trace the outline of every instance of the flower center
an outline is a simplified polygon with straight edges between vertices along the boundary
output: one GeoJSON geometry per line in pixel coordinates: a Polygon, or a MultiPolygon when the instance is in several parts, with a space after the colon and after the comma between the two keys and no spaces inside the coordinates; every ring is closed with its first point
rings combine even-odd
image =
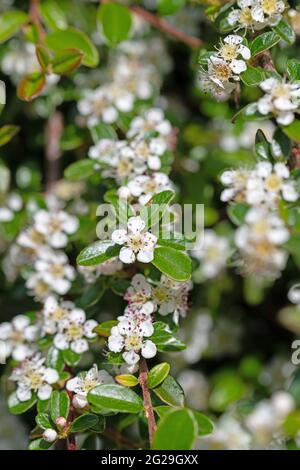
{"type": "Polygon", "coordinates": [[[276,191],[276,192],[280,190],[282,185],[282,181],[280,177],[278,175],[274,174],[271,174],[266,180],[266,188],[270,191],[276,191]]]}
{"type": "Polygon", "coordinates": [[[55,218],[51,220],[48,227],[50,232],[50,233],[54,233],[60,230],[61,230],[61,223],[59,219],[55,219],[55,218]]]}
{"type": "Polygon", "coordinates": [[[266,234],[269,228],[268,222],[262,219],[256,222],[252,225],[252,229],[255,235],[260,236],[262,236],[266,234]]]}
{"type": "Polygon", "coordinates": [[[251,11],[249,8],[245,8],[241,10],[240,16],[239,20],[242,25],[247,26],[251,25],[253,21],[251,11]]]}
{"type": "Polygon", "coordinates": [[[131,172],[132,168],[132,164],[129,160],[125,159],[123,159],[119,161],[117,169],[119,175],[122,177],[126,176],[131,172]]]}
{"type": "Polygon", "coordinates": [[[82,326],[74,323],[73,323],[69,325],[67,329],[67,334],[71,340],[76,340],[82,338],[83,334],[83,330],[82,326]]]}
{"type": "Polygon", "coordinates": [[[234,44],[223,44],[220,50],[220,54],[223,59],[229,61],[231,61],[237,57],[239,53],[238,50],[237,46],[234,44]]]}
{"type": "Polygon", "coordinates": [[[50,314],[51,319],[57,322],[65,316],[66,312],[66,310],[62,308],[58,307],[55,311],[50,314]]]}
{"type": "Polygon", "coordinates": [[[54,278],[62,278],[64,274],[64,270],[62,265],[58,264],[53,264],[50,268],[50,272],[54,278]]]}
{"type": "Polygon", "coordinates": [[[289,88],[285,85],[287,84],[281,84],[277,86],[273,89],[273,96],[277,98],[284,97],[284,98],[288,98],[290,97],[289,92],[289,88]]]}
{"type": "Polygon", "coordinates": [[[43,378],[42,375],[36,372],[29,372],[27,376],[28,380],[29,380],[31,389],[36,390],[41,386],[43,382],[43,378]]]}
{"type": "Polygon", "coordinates": [[[23,332],[21,331],[13,331],[11,334],[10,338],[10,342],[14,345],[16,345],[22,343],[23,343],[24,337],[23,332]]]}
{"type": "Polygon", "coordinates": [[[265,14],[271,15],[277,12],[277,0],[261,0],[261,6],[265,14]]]}
{"type": "Polygon", "coordinates": [[[125,349],[130,350],[138,351],[141,349],[142,341],[140,336],[136,335],[132,334],[134,335],[127,336],[125,340],[125,349]]]}
{"type": "Polygon", "coordinates": [[[30,237],[32,241],[36,244],[42,244],[44,240],[44,236],[40,233],[34,229],[32,229],[30,233],[30,237]]]}
{"type": "Polygon", "coordinates": [[[216,77],[222,81],[228,81],[232,74],[232,72],[228,64],[215,64],[214,67],[214,72],[216,77]]]}
{"type": "Polygon", "coordinates": [[[157,303],[161,303],[167,301],[169,296],[168,294],[168,290],[167,290],[164,288],[161,287],[157,287],[153,289],[153,297],[154,299],[157,303]]]}
{"type": "Polygon", "coordinates": [[[208,260],[212,261],[216,261],[220,259],[220,253],[219,249],[215,246],[211,246],[206,249],[206,256],[208,260]]]}
{"type": "Polygon", "coordinates": [[[142,248],[143,244],[143,239],[141,234],[136,234],[128,237],[128,240],[127,245],[135,252],[137,252],[142,248]]]}
{"type": "Polygon", "coordinates": [[[85,379],[83,384],[82,389],[85,393],[87,393],[97,386],[100,383],[96,380],[98,379],[85,379]]]}
{"type": "Polygon", "coordinates": [[[41,297],[49,292],[49,285],[42,281],[39,281],[35,286],[34,291],[35,289],[36,294],[41,297]]]}

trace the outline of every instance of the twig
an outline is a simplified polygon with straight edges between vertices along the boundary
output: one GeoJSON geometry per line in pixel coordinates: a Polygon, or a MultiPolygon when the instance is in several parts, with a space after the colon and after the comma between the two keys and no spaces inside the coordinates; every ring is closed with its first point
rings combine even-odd
{"type": "Polygon", "coordinates": [[[63,130],[63,117],[61,112],[55,111],[49,118],[46,125],[45,132],[45,147],[46,169],[46,189],[47,191],[51,190],[54,183],[59,179],[60,175],[60,161],[61,153],[59,144],[60,140],[63,130]]]}
{"type": "Polygon", "coordinates": [[[142,389],[144,402],[144,407],[145,413],[148,423],[150,447],[152,447],[153,443],[154,434],[156,430],[156,423],[151,399],[151,395],[148,386],[147,382],[148,376],[148,368],[146,360],[142,357],[140,360],[140,370],[139,381],[142,389]]]}
{"type": "Polygon", "coordinates": [[[299,169],[300,167],[300,149],[298,145],[296,144],[294,144],[291,151],[290,161],[290,165],[292,169],[299,169]]]}
{"type": "Polygon", "coordinates": [[[29,13],[32,23],[36,26],[38,33],[40,41],[41,40],[45,37],[45,32],[42,25],[40,14],[40,0],[30,0],[29,13]]]}
{"type": "MultiPolygon", "coordinates": [[[[67,425],[71,425],[75,417],[75,413],[74,407],[72,403],[73,393],[71,392],[67,392],[70,399],[71,404],[70,405],[69,412],[67,420],[67,425]]],[[[70,433],[68,436],[67,441],[67,449],[72,451],[77,450],[76,439],[76,437],[74,433],[70,433]]]]}
{"type": "Polygon", "coordinates": [[[124,446],[133,449],[139,449],[143,446],[142,445],[141,443],[135,443],[125,437],[117,431],[111,428],[106,428],[103,434],[106,437],[117,444],[121,446],[124,446]]]}
{"type": "Polygon", "coordinates": [[[138,6],[130,7],[131,11],[140,16],[146,21],[151,24],[154,28],[159,29],[165,33],[181,42],[182,42],[190,47],[194,48],[198,48],[202,46],[203,42],[202,40],[193,36],[190,36],[175,27],[169,23],[165,20],[149,12],[138,6]]]}

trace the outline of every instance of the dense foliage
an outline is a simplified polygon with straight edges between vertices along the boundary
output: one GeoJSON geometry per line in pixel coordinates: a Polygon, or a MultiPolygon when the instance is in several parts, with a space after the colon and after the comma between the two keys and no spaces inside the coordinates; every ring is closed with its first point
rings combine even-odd
{"type": "MultiPolygon", "coordinates": [[[[298,365],[300,298],[298,275],[300,264],[300,59],[299,54],[300,12],[299,1],[271,0],[146,0],[142,2],[119,1],[33,0],[26,2],[6,0],[0,6],[1,127],[0,132],[0,213],[1,292],[0,357],[3,361],[1,391],[19,426],[30,427],[29,449],[214,449],[290,449],[299,448],[300,410],[298,365]],[[193,208],[192,215],[179,208],[193,208]]],[[[24,445],[5,441],[7,447],[24,445]]]]}

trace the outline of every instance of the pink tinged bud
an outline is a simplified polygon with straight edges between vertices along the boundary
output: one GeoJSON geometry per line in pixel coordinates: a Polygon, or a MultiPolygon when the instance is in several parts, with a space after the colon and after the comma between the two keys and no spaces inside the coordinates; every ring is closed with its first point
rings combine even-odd
{"type": "Polygon", "coordinates": [[[50,443],[55,441],[57,437],[57,432],[53,429],[49,429],[51,428],[47,429],[46,429],[43,434],[43,439],[48,442],[50,443]]]}
{"type": "Polygon", "coordinates": [[[58,417],[57,419],[56,417],[55,423],[57,426],[57,427],[61,429],[65,427],[67,423],[66,419],[63,417],[58,417]]]}

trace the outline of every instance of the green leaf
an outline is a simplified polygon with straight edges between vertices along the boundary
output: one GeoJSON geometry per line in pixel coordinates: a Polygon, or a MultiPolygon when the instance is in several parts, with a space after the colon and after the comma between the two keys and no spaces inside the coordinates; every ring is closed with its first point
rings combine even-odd
{"type": "Polygon", "coordinates": [[[213,432],[214,426],[213,422],[205,415],[202,413],[193,410],[192,412],[194,417],[197,422],[198,428],[198,435],[201,436],[210,434],[213,432]]]}
{"type": "Polygon", "coordinates": [[[106,290],[106,284],[105,279],[101,278],[93,285],[88,287],[87,288],[81,297],[76,301],[76,305],[80,307],[81,308],[85,309],[99,302],[99,301],[103,296],[106,290]]]}
{"type": "Polygon", "coordinates": [[[46,413],[39,413],[36,417],[36,422],[39,427],[43,429],[46,429],[53,428],[53,423],[50,418],[50,416],[46,413]]]}
{"type": "Polygon", "coordinates": [[[242,224],[244,222],[246,214],[249,210],[249,206],[245,203],[233,203],[235,204],[230,204],[227,208],[227,212],[230,219],[234,224],[238,226],[242,224]]]}
{"type": "Polygon", "coordinates": [[[19,98],[25,101],[30,101],[39,96],[43,89],[46,83],[45,77],[44,73],[40,72],[33,72],[32,74],[28,75],[21,80],[18,85],[17,90],[17,94],[19,98]]]}
{"type": "Polygon", "coordinates": [[[168,363],[164,362],[155,366],[149,371],[147,380],[149,389],[152,389],[156,387],[162,382],[165,380],[168,375],[170,370],[170,366],[168,363]]]}
{"type": "Polygon", "coordinates": [[[64,49],[71,49],[75,48],[83,52],[84,56],[82,61],[83,65],[90,67],[97,67],[99,60],[99,56],[98,52],[96,48],[85,33],[75,28],[70,28],[53,32],[49,34],[45,37],[45,43],[49,48],[55,52],[61,51],[64,49]]]}
{"type": "Polygon", "coordinates": [[[246,86],[257,86],[264,80],[265,76],[263,71],[257,68],[250,65],[247,65],[247,70],[244,72],[240,74],[240,77],[243,82],[246,86]]]}
{"type": "Polygon", "coordinates": [[[296,81],[300,80],[300,63],[298,60],[294,59],[289,59],[287,62],[287,74],[290,80],[292,81],[296,81]]]}
{"type": "Polygon", "coordinates": [[[279,23],[275,26],[273,28],[274,31],[279,35],[281,39],[290,44],[290,45],[294,43],[296,39],[296,36],[294,31],[287,21],[282,18],[279,23]]]}
{"type": "Polygon", "coordinates": [[[282,131],[292,140],[297,141],[295,142],[300,142],[300,120],[294,120],[290,125],[281,127],[282,131]]]}
{"type": "Polygon", "coordinates": [[[94,330],[99,336],[103,336],[106,337],[110,336],[111,332],[111,328],[117,325],[118,321],[116,320],[109,320],[99,324],[94,330]]]}
{"type": "Polygon", "coordinates": [[[94,174],[94,170],[95,162],[90,159],[82,159],[69,165],[64,171],[64,175],[66,179],[73,181],[77,181],[86,179],[92,175],[94,174]]]}
{"type": "Polygon", "coordinates": [[[88,395],[88,399],[91,404],[114,411],[118,412],[131,413],[138,413],[143,410],[143,402],[139,396],[129,388],[114,384],[105,384],[94,388],[88,395]]]}
{"type": "Polygon", "coordinates": [[[42,438],[38,438],[40,439],[36,439],[30,442],[29,446],[29,450],[47,450],[55,443],[46,441],[42,438]]]}
{"type": "Polygon", "coordinates": [[[70,429],[70,432],[82,432],[93,427],[97,425],[99,418],[96,416],[92,414],[85,414],[78,417],[74,420],[70,429]]]}
{"type": "Polygon", "coordinates": [[[16,34],[20,29],[29,19],[27,14],[21,11],[13,10],[15,11],[10,11],[3,13],[0,17],[0,43],[4,42],[16,34]]]}
{"type": "Polygon", "coordinates": [[[67,75],[72,72],[79,67],[83,60],[84,54],[83,52],[77,49],[73,48],[65,49],[57,51],[52,61],[52,72],[59,75],[67,75]]]}
{"type": "Polygon", "coordinates": [[[186,348],[185,344],[175,337],[171,331],[168,325],[162,322],[155,322],[153,326],[154,326],[154,332],[151,339],[155,344],[159,352],[167,352],[180,351],[186,348]]]}
{"type": "Polygon", "coordinates": [[[67,419],[69,411],[70,401],[68,394],[64,391],[58,392],[60,391],[53,391],[50,398],[50,412],[51,418],[54,422],[58,417],[63,417],[67,419]]]}
{"type": "Polygon", "coordinates": [[[42,18],[45,23],[50,29],[57,30],[67,29],[67,21],[66,16],[63,10],[59,5],[60,1],[56,0],[43,0],[40,4],[42,18]]]}
{"type": "Polygon", "coordinates": [[[171,376],[169,375],[159,387],[153,389],[153,392],[165,403],[174,407],[178,406],[182,407],[185,403],[185,399],[183,390],[179,383],[171,376]]]}
{"type": "Polygon", "coordinates": [[[260,160],[272,160],[271,149],[270,144],[261,129],[258,129],[255,138],[255,143],[256,157],[260,160]]]}
{"type": "Polygon", "coordinates": [[[166,190],[159,193],[153,196],[151,200],[148,202],[146,206],[141,207],[140,214],[142,218],[146,221],[146,227],[152,227],[160,221],[167,210],[169,205],[175,196],[174,192],[170,190],[166,190]]]}
{"type": "Polygon", "coordinates": [[[43,71],[47,73],[48,71],[50,74],[50,68],[49,68],[52,58],[52,57],[48,49],[44,46],[40,44],[37,44],[36,47],[36,55],[39,63],[42,68],[43,71]]]}
{"type": "Polygon", "coordinates": [[[268,49],[269,49],[275,45],[280,41],[280,37],[277,33],[273,31],[269,31],[269,32],[264,33],[254,39],[251,45],[251,53],[252,57],[268,49]]]}
{"type": "Polygon", "coordinates": [[[6,144],[7,143],[19,132],[20,128],[19,126],[13,125],[6,125],[0,128],[0,147],[6,144]]]}
{"type": "Polygon", "coordinates": [[[32,395],[31,399],[23,402],[19,401],[16,395],[16,393],[12,393],[9,397],[8,400],[8,404],[9,410],[12,414],[16,415],[21,414],[33,407],[37,400],[36,396],[32,395]]]}
{"type": "Polygon", "coordinates": [[[274,157],[277,158],[281,156],[283,156],[287,159],[289,158],[291,151],[292,146],[291,141],[284,133],[281,128],[277,127],[274,134],[272,139],[271,150],[274,157]],[[280,148],[280,151],[281,155],[278,155],[278,151],[280,148]]]}
{"type": "Polygon", "coordinates": [[[181,9],[185,4],[185,0],[156,0],[157,5],[159,13],[162,15],[172,15],[181,9]]]}
{"type": "Polygon", "coordinates": [[[121,374],[123,375],[119,375],[115,376],[115,378],[116,382],[123,386],[128,387],[134,387],[139,383],[138,379],[134,375],[128,374],[121,374]]]}
{"type": "Polygon", "coordinates": [[[77,258],[77,264],[83,266],[87,266],[96,265],[102,263],[107,260],[112,258],[118,256],[121,246],[116,244],[109,240],[97,241],[88,246],[82,250],[79,254],[77,258]]]}
{"type": "Polygon", "coordinates": [[[70,349],[66,349],[68,350],[63,350],[62,353],[64,361],[67,365],[71,367],[75,366],[80,362],[81,356],[81,355],[76,353],[70,349]]]}
{"type": "Polygon", "coordinates": [[[127,39],[129,35],[132,25],[132,18],[130,10],[126,7],[122,5],[116,3],[110,2],[101,5],[98,11],[97,18],[100,29],[107,40],[113,45],[115,45],[127,39]]]}
{"type": "Polygon", "coordinates": [[[91,133],[93,140],[95,144],[99,142],[99,140],[104,139],[118,140],[117,139],[117,134],[113,127],[107,124],[101,123],[99,123],[91,128],[91,133]]]}
{"type": "Polygon", "coordinates": [[[192,267],[190,258],[186,254],[179,251],[173,248],[169,247],[159,247],[154,250],[154,258],[152,264],[163,273],[173,279],[177,281],[185,281],[190,279],[192,267]]]}
{"type": "Polygon", "coordinates": [[[154,437],[153,450],[189,450],[193,449],[195,441],[197,437],[198,427],[194,416],[191,410],[185,409],[176,409],[166,414],[159,422],[154,437]]]}

